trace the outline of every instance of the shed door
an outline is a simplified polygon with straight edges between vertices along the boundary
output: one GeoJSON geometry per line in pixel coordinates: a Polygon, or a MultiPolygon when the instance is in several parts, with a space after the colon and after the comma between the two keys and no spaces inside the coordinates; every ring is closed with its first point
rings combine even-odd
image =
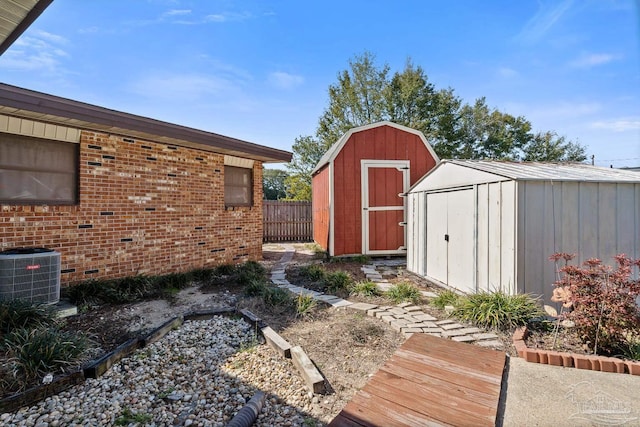
{"type": "Polygon", "coordinates": [[[426,243],[427,251],[426,255],[427,275],[450,286],[465,292],[476,292],[474,269],[475,263],[475,215],[474,190],[471,188],[444,192],[427,194],[427,224],[426,243]]]}
{"type": "Polygon", "coordinates": [[[409,161],[361,160],[362,207],[362,254],[406,254],[406,198],[405,194],[409,188],[409,161]]]}

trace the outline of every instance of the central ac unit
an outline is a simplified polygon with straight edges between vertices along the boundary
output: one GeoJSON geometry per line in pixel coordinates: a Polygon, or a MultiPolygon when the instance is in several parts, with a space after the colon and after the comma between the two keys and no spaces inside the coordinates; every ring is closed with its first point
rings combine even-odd
{"type": "Polygon", "coordinates": [[[56,304],[60,299],[60,253],[44,248],[17,248],[0,252],[0,300],[11,300],[18,299],[34,303],[56,304]]]}

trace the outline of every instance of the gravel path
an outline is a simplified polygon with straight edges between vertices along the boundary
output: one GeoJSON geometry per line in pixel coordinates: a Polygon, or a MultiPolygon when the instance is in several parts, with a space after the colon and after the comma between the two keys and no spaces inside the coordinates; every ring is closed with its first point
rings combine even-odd
{"type": "Polygon", "coordinates": [[[0,426],[34,426],[38,427],[69,426],[132,425],[163,426],[177,425],[192,426],[224,426],[243,405],[259,390],[267,392],[267,399],[255,426],[316,426],[314,418],[301,411],[311,408],[315,398],[307,392],[303,382],[296,374],[290,360],[279,358],[276,353],[265,345],[256,345],[255,335],[250,326],[242,320],[217,316],[210,320],[186,322],[178,329],[172,331],[159,341],[147,346],[113,366],[102,378],[89,380],[64,392],[46,399],[35,406],[0,415],[0,426]]]}

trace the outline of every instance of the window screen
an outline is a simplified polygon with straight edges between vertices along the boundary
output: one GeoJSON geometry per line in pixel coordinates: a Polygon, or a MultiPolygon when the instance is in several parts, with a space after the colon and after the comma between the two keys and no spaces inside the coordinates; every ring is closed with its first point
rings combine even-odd
{"type": "Polygon", "coordinates": [[[225,166],[225,206],[231,207],[236,206],[252,206],[253,202],[253,192],[252,169],[228,166],[225,166]]]}
{"type": "Polygon", "coordinates": [[[0,133],[0,202],[12,204],[34,204],[38,203],[55,204],[77,204],[78,154],[78,144],[33,138],[9,134],[0,133]]]}

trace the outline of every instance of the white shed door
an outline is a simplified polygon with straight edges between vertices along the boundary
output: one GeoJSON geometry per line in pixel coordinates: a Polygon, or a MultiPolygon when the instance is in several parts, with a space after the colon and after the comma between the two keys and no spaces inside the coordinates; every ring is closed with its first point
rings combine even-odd
{"type": "Polygon", "coordinates": [[[476,292],[474,277],[475,253],[474,227],[475,216],[474,193],[473,189],[460,190],[438,193],[431,193],[427,195],[427,275],[448,285],[464,292],[476,292]]]}

